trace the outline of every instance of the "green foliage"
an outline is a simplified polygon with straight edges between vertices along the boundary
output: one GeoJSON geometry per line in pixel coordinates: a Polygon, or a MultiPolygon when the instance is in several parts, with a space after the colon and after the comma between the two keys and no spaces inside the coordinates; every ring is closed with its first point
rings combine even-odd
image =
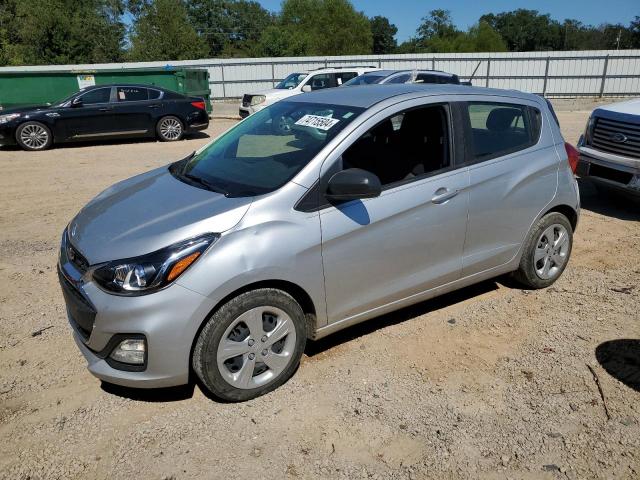
{"type": "Polygon", "coordinates": [[[370,22],[373,39],[373,54],[386,54],[393,53],[397,47],[397,43],[395,39],[398,30],[396,26],[390,23],[388,18],[381,16],[376,16],[370,19],[370,22]]]}
{"type": "Polygon", "coordinates": [[[357,12],[348,0],[284,0],[278,24],[266,30],[260,40],[259,53],[277,56],[316,55],[342,55],[371,53],[373,42],[372,32],[368,18],[362,12],[357,12]]]}
{"type": "Polygon", "coordinates": [[[238,0],[194,0],[187,3],[189,20],[195,28],[199,35],[205,39],[213,56],[234,57],[245,57],[254,54],[261,36],[266,29],[275,23],[275,17],[256,1],[238,0]]]}
{"type": "Polygon", "coordinates": [[[120,19],[124,9],[123,2],[112,0],[2,0],[0,7],[0,65],[93,63],[118,61],[122,59],[122,49],[124,44],[125,28],[120,19]]]}
{"type": "Polygon", "coordinates": [[[205,41],[198,34],[188,19],[186,7],[181,0],[154,0],[142,5],[137,16],[131,37],[131,47],[129,58],[135,61],[174,60],[205,58],[209,55],[209,50],[205,41]]]}

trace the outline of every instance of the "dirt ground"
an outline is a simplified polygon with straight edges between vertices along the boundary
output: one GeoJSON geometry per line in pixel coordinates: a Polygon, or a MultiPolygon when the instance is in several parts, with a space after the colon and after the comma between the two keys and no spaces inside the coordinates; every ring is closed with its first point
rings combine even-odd
{"type": "MultiPolygon", "coordinates": [[[[104,386],[87,372],[84,359],[73,342],[55,272],[60,234],[68,221],[91,198],[113,182],[181,158],[209,140],[205,135],[172,144],[143,141],[76,146],[35,153],[0,148],[0,479],[122,478],[163,479],[226,478],[340,478],[389,479],[458,478],[517,479],[640,478],[640,245],[640,209],[597,195],[591,185],[582,184],[583,208],[570,266],[554,287],[539,291],[520,290],[504,279],[490,281],[365,323],[309,345],[298,372],[286,385],[266,396],[240,405],[212,402],[197,387],[144,391],[104,386]]],[[[590,112],[573,103],[559,102],[558,112],[566,139],[575,143],[590,112]]],[[[235,122],[230,119],[215,119],[206,134],[213,137],[235,122]]]]}

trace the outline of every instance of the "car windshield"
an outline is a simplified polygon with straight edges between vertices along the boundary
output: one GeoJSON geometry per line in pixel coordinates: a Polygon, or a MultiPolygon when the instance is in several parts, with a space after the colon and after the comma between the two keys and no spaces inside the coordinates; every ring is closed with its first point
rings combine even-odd
{"type": "Polygon", "coordinates": [[[361,113],[364,109],[356,107],[286,101],[280,101],[250,116],[191,158],[171,168],[172,174],[187,183],[234,197],[261,195],[278,189],[290,180],[319,153],[321,149],[361,113]]]}
{"type": "Polygon", "coordinates": [[[388,74],[381,74],[378,73],[374,74],[364,74],[356,77],[343,84],[343,86],[365,85],[368,84],[377,84],[382,80],[387,77],[388,74]]]}
{"type": "Polygon", "coordinates": [[[82,90],[77,91],[61,100],[52,103],[52,105],[58,107],[62,106],[68,102],[73,98],[79,94],[85,91],[85,89],[80,89],[82,90]]]}
{"type": "Polygon", "coordinates": [[[277,89],[292,89],[298,86],[304,79],[308,75],[305,73],[293,73],[288,76],[274,87],[277,89]]]}

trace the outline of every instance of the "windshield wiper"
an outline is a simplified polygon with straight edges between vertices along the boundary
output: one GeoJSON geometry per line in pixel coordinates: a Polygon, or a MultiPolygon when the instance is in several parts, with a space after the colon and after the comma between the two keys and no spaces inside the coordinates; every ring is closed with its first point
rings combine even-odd
{"type": "Polygon", "coordinates": [[[214,192],[220,193],[228,197],[231,193],[215,185],[200,177],[188,173],[182,175],[192,182],[203,186],[207,189],[214,192]]]}

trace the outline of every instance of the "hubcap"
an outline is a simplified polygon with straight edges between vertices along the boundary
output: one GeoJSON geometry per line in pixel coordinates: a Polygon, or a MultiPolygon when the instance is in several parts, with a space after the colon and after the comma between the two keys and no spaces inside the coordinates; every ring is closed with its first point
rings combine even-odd
{"type": "Polygon", "coordinates": [[[20,134],[20,138],[23,144],[30,148],[35,149],[41,149],[47,144],[48,140],[48,132],[42,127],[38,125],[27,125],[21,130],[20,134]]]}
{"type": "Polygon", "coordinates": [[[217,366],[223,378],[232,386],[241,389],[252,389],[266,384],[278,377],[290,363],[295,349],[296,339],[296,333],[293,321],[285,312],[275,307],[265,306],[251,309],[236,318],[226,330],[218,346],[217,353],[217,366]]]}
{"type": "Polygon", "coordinates": [[[162,135],[165,139],[173,140],[177,140],[180,136],[182,132],[182,127],[179,121],[175,119],[171,118],[167,118],[162,121],[160,125],[160,131],[162,135]]]}
{"type": "Polygon", "coordinates": [[[557,277],[566,261],[570,246],[569,241],[569,235],[565,227],[559,224],[554,224],[545,229],[538,240],[534,254],[534,267],[537,275],[542,279],[547,280],[557,277]]]}

